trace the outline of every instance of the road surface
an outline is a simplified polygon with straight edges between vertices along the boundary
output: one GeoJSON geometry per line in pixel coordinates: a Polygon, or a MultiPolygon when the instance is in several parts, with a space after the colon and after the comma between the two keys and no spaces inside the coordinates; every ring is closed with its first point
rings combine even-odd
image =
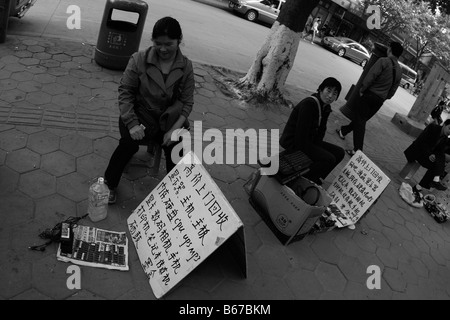
{"type": "MultiPolygon", "coordinates": [[[[182,27],[184,36],[182,47],[182,51],[194,61],[221,66],[238,71],[247,72],[256,54],[271,30],[267,26],[250,22],[234,14],[218,0],[147,0],[149,8],[140,47],[144,48],[151,45],[151,33],[153,25],[159,18],[169,15],[178,19],[182,27]]],[[[81,10],[81,29],[69,29],[66,22],[73,12],[67,10],[75,2],[71,0],[37,0],[35,6],[31,8],[23,19],[10,18],[8,34],[54,37],[92,44],[96,44],[106,2],[98,0],[77,0],[76,4],[81,10]]],[[[343,91],[340,100],[335,104],[344,103],[343,98],[352,84],[356,83],[362,71],[361,67],[326,50],[320,46],[306,41],[301,41],[294,65],[287,80],[288,85],[315,92],[322,79],[331,76],[339,79],[343,85],[343,91]]],[[[397,112],[407,115],[416,98],[400,87],[393,99],[387,101],[380,112],[391,117],[397,112]]],[[[134,21],[128,12],[118,11],[115,19],[134,21]]]]}

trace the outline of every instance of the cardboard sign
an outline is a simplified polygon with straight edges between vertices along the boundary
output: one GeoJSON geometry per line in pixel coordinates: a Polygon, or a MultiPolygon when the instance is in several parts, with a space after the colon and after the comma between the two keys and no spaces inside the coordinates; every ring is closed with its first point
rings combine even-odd
{"type": "Polygon", "coordinates": [[[201,263],[239,229],[243,227],[243,223],[237,215],[214,181],[193,153],[189,152],[165,177],[134,211],[127,220],[130,233],[136,248],[142,266],[156,297],[160,298],[170,290],[201,263]]]}
{"type": "Polygon", "coordinates": [[[343,227],[355,224],[364,214],[389,184],[390,180],[363,152],[358,151],[349,161],[332,183],[327,191],[333,199],[332,203],[337,206],[344,216],[343,219],[337,219],[337,227],[343,227]]]}

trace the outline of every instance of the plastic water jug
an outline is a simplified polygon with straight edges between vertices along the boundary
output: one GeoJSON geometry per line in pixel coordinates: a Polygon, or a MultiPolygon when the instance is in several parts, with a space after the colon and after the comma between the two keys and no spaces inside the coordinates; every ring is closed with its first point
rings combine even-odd
{"type": "Polygon", "coordinates": [[[99,177],[97,181],[92,184],[89,189],[88,207],[87,211],[91,220],[95,222],[105,219],[107,217],[108,201],[110,192],[108,186],[104,182],[104,178],[99,177]]]}

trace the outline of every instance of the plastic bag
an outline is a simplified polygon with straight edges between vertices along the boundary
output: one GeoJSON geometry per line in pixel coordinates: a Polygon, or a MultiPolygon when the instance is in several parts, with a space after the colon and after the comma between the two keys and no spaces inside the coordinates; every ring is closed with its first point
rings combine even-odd
{"type": "Polygon", "coordinates": [[[415,201],[416,200],[412,188],[409,184],[403,182],[400,187],[399,190],[400,197],[406,202],[410,205],[417,208],[423,207],[423,202],[421,198],[419,202],[415,201]]]}

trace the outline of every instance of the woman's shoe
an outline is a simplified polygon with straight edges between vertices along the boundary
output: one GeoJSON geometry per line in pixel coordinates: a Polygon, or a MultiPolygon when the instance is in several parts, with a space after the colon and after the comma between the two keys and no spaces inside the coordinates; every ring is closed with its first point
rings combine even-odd
{"type": "Polygon", "coordinates": [[[355,155],[356,152],[355,151],[351,149],[346,149],[348,150],[345,150],[348,155],[352,157],[354,155],[355,155]]]}
{"type": "Polygon", "coordinates": [[[341,129],[336,129],[336,132],[342,140],[345,140],[345,136],[342,134],[341,129]]]}

